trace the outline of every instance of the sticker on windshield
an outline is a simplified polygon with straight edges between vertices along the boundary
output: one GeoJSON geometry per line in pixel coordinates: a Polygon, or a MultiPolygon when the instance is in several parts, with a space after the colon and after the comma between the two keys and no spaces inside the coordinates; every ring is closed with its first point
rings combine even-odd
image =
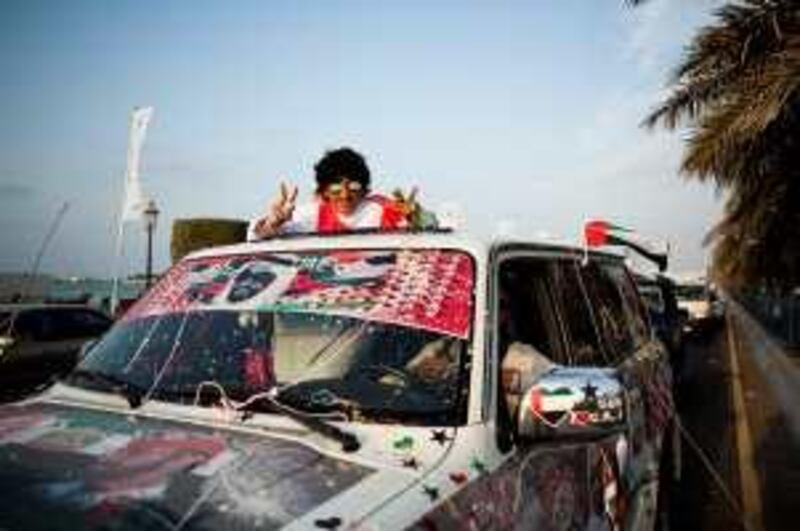
{"type": "Polygon", "coordinates": [[[441,250],[363,251],[346,250],[298,253],[268,253],[207,258],[183,262],[172,268],[156,286],[125,315],[125,320],[178,312],[204,310],[241,310],[320,313],[346,316],[425,329],[463,338],[469,336],[474,282],[473,264],[468,255],[462,252],[441,250]]]}

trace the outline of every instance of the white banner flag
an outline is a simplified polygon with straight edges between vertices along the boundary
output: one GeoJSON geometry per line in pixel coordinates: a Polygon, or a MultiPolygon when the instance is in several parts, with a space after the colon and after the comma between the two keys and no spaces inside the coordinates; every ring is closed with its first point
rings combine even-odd
{"type": "Polygon", "coordinates": [[[134,108],[131,119],[125,186],[125,195],[122,214],[122,221],[137,220],[141,218],[147,202],[142,192],[141,183],[139,179],[139,162],[141,149],[145,138],[146,130],[153,113],[153,107],[134,108]]]}

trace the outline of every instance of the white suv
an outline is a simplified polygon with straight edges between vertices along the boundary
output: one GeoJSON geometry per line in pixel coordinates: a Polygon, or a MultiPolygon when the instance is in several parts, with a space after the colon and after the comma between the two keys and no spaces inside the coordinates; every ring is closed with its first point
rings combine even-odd
{"type": "Polygon", "coordinates": [[[480,242],[445,232],[288,238],[201,251],[176,264],[85,357],[69,379],[27,401],[0,408],[0,482],[8,486],[0,500],[0,528],[263,529],[341,529],[468,528],[491,529],[645,529],[653,526],[664,435],[671,420],[670,375],[663,346],[654,338],[635,287],[620,258],[592,253],[586,261],[580,248],[517,241],[480,242]]]}

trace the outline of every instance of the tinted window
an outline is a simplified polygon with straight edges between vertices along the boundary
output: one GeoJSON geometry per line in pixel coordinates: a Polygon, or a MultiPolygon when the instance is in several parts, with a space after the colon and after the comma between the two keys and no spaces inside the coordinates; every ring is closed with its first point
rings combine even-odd
{"type": "Polygon", "coordinates": [[[609,362],[616,363],[621,358],[633,351],[635,344],[629,320],[623,300],[623,296],[617,283],[608,266],[595,261],[591,262],[582,268],[584,280],[593,302],[593,314],[609,355],[609,362]]]}
{"type": "Polygon", "coordinates": [[[500,355],[504,354],[510,344],[514,342],[521,342],[532,346],[550,359],[558,363],[567,363],[561,336],[560,322],[555,302],[554,275],[555,264],[551,261],[526,258],[505,261],[501,266],[500,279],[498,323],[500,355]]]}
{"type": "Polygon", "coordinates": [[[577,260],[565,260],[559,261],[556,271],[556,281],[557,297],[560,305],[564,323],[569,339],[569,350],[568,355],[570,363],[576,365],[589,365],[598,366],[607,365],[611,363],[600,338],[599,331],[590,301],[590,292],[588,288],[590,281],[586,281],[582,272],[582,267],[577,260]]]}
{"type": "Polygon", "coordinates": [[[556,288],[558,265],[551,259],[521,257],[503,260],[499,269],[495,318],[496,342],[499,360],[498,369],[499,380],[497,406],[498,424],[497,439],[498,447],[502,452],[512,449],[514,419],[523,395],[538,372],[548,369],[550,362],[565,364],[569,363],[562,322],[558,309],[558,292],[556,288]]]}
{"type": "MultiPolygon", "coordinates": [[[[637,348],[643,345],[649,337],[649,331],[645,313],[646,309],[627,270],[620,264],[604,264],[602,268],[614,283],[617,288],[621,292],[623,310],[625,315],[627,325],[633,341],[633,347],[637,348]]],[[[663,293],[659,288],[659,294],[663,293]]]]}
{"type": "Polygon", "coordinates": [[[60,311],[58,317],[62,324],[60,332],[64,338],[74,338],[98,336],[104,333],[111,325],[111,320],[101,314],[96,313],[90,310],[72,309],[60,311]]]}
{"type": "Polygon", "coordinates": [[[47,341],[53,339],[54,334],[53,325],[53,321],[48,312],[40,310],[27,310],[19,313],[14,325],[14,327],[19,337],[36,341],[47,341]]]}
{"type": "Polygon", "coordinates": [[[100,335],[110,328],[111,321],[103,315],[87,309],[61,308],[42,308],[26,310],[20,313],[14,325],[15,330],[21,337],[31,339],[35,341],[54,341],[67,339],[86,338],[100,335]]]}

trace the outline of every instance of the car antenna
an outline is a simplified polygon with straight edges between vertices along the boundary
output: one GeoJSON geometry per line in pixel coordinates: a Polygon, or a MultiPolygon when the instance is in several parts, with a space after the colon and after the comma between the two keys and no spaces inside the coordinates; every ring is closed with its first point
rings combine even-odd
{"type": "MultiPolygon", "coordinates": [[[[33,289],[33,285],[43,256],[50,242],[61,223],[65,214],[69,207],[69,201],[65,201],[59,210],[51,223],[45,236],[35,256],[30,270],[27,274],[23,276],[23,286],[19,298],[16,302],[25,302],[33,289]]],[[[13,313],[5,330],[0,333],[11,334],[14,329],[17,313],[13,313]]]]}
{"type": "Polygon", "coordinates": [[[53,237],[60,226],[63,219],[70,205],[69,201],[64,201],[50,225],[33,261],[27,280],[23,287],[22,300],[27,299],[31,292],[36,275],[38,274],[41,261],[53,237]]]}

